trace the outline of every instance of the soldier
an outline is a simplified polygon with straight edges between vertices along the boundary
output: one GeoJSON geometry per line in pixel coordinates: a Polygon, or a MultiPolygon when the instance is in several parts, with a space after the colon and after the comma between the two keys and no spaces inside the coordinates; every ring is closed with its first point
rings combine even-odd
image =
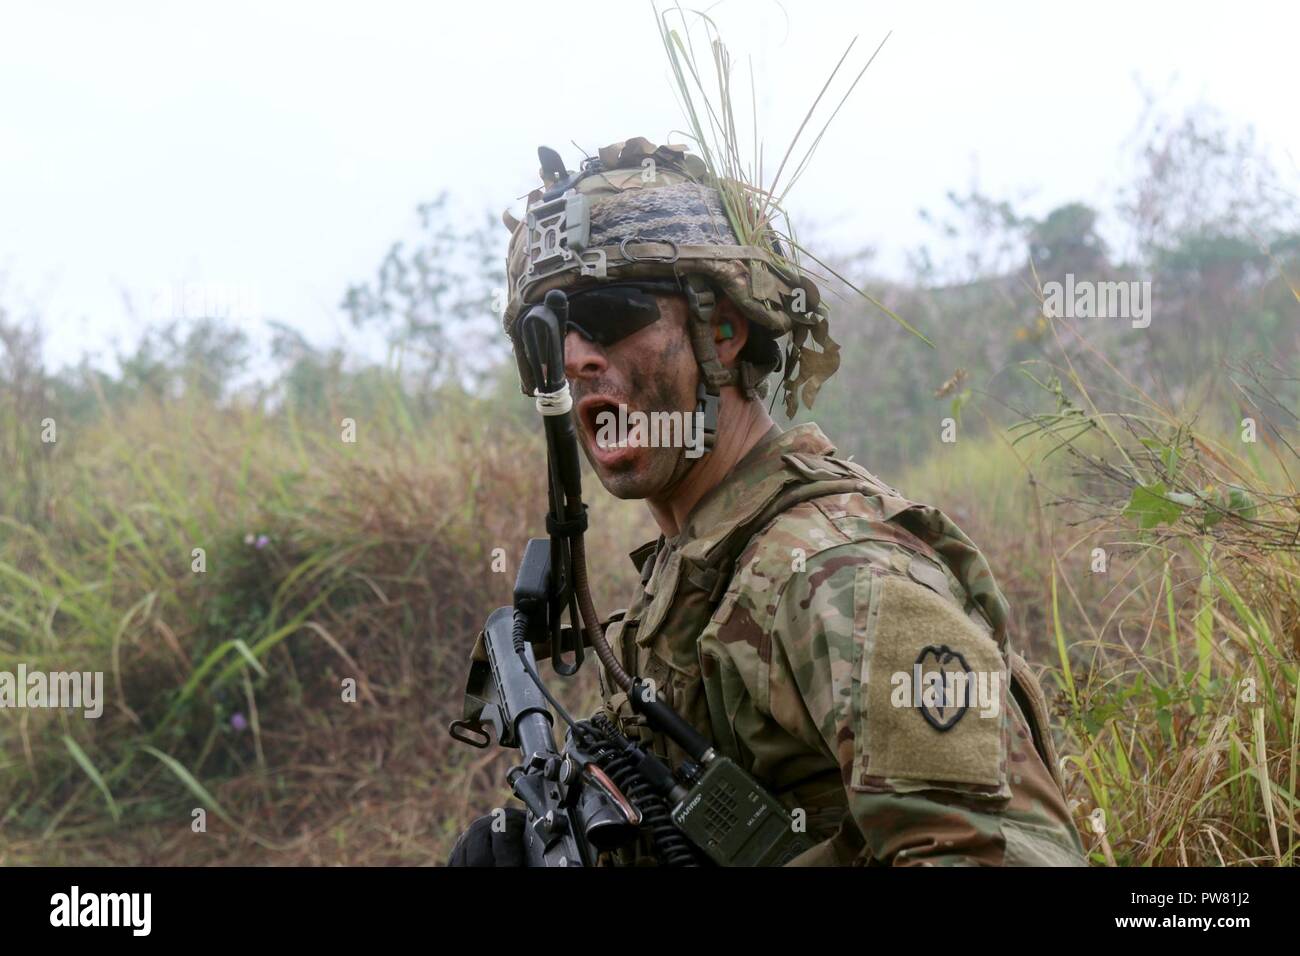
{"type": "MultiPolygon", "coordinates": [[[[1064,800],[1042,691],[1008,639],[1008,607],[980,550],[940,510],[908,500],[859,465],[841,458],[815,423],[781,431],[762,402],[769,376],[781,369],[788,415],[811,401],[839,361],[818,290],[782,253],[781,244],[761,232],[741,243],[728,204],[736,202],[686,150],[635,139],[606,148],[574,175],[544,156],[543,189],[531,194],[528,222],[505,219],[510,229],[508,333],[525,305],[560,287],[571,296],[564,364],[584,452],[604,488],[621,499],[644,499],[662,535],[632,553],[642,584],[630,607],[607,622],[606,637],[627,672],[651,680],[663,699],[802,820],[816,845],[793,862],[805,865],[1081,865],[1084,853],[1064,800]],[[685,446],[612,439],[605,424],[631,412],[693,416],[702,426],[705,455],[685,446]],[[789,332],[792,341],[783,356],[778,339],[789,332]]],[[[453,852],[453,863],[518,863],[520,821],[493,835],[486,817],[473,825],[453,852]]],[[[602,674],[606,710],[626,734],[674,763],[684,755],[632,711],[624,694],[602,674]]]]}

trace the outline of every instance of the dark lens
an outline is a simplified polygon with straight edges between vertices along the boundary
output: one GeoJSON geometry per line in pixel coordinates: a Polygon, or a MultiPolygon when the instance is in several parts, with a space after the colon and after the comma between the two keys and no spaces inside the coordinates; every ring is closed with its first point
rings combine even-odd
{"type": "Polygon", "coordinates": [[[568,327],[575,329],[587,339],[603,347],[609,346],[658,320],[660,316],[658,301],[652,292],[633,286],[605,286],[581,291],[569,297],[568,327]]]}

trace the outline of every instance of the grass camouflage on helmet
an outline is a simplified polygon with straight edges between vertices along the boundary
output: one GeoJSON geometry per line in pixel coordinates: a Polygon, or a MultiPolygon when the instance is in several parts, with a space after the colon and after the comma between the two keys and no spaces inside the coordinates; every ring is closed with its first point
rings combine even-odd
{"type": "MultiPolygon", "coordinates": [[[[926,343],[933,344],[898,315],[801,246],[784,208],[785,198],[806,169],[828,127],[887,40],[877,46],[799,158],[793,152],[858,40],[854,36],[802,121],[771,176],[765,176],[764,150],[755,109],[747,143],[739,135],[751,117],[732,108],[732,59],[710,15],[676,6],[656,14],[657,25],[687,125],[683,134],[689,145],[657,145],[641,136],[606,146],[570,172],[554,149],[539,148],[541,187],[530,192],[523,221],[507,213],[502,218],[512,234],[507,257],[508,293],[503,325],[510,336],[523,309],[540,301],[549,289],[575,290],[594,284],[670,277],[679,282],[688,301],[692,344],[701,372],[700,398],[716,408],[719,387],[736,383],[752,398],[763,394],[767,375],[783,365],[784,411],[792,418],[801,405],[811,408],[822,385],[839,367],[839,346],[829,337],[829,310],[804,260],[809,260],[926,343]],[[721,367],[708,324],[718,295],[723,295],[761,331],[753,348],[743,350],[735,370],[721,367]],[[702,27],[708,55],[697,58],[693,28],[702,27]],[[791,335],[783,357],[772,340],[791,335]]],[[[524,393],[533,393],[525,362],[519,365],[524,393]]]]}

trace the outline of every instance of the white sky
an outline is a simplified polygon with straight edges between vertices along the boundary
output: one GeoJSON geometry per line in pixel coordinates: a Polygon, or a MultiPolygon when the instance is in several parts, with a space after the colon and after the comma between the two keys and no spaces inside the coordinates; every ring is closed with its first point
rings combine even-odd
{"type": "MultiPolygon", "coordinates": [[[[432,3],[0,3],[0,302],[12,310],[36,309],[44,318],[47,358],[57,364],[131,343],[163,290],[184,283],[224,284],[239,291],[249,311],[290,322],[322,345],[343,336],[365,348],[337,307],[347,283],[369,278],[392,241],[415,234],[415,205],[449,188],[467,212],[503,208],[536,184],[536,145],[551,144],[576,168],[579,152],[640,134],[660,143],[681,124],[649,6],[639,0],[576,3],[444,2],[432,3]]],[[[1204,101],[1258,134],[1292,172],[1300,160],[1295,39],[1300,33],[1300,3],[892,3],[789,0],[783,8],[768,0],[728,0],[712,9],[736,58],[753,55],[770,170],[851,35],[861,34],[852,62],[859,65],[889,29],[892,37],[829,132],[789,202],[800,224],[845,247],[877,245],[883,271],[900,273],[904,251],[934,236],[917,218],[918,207],[942,208],[944,192],[978,182],[993,195],[1031,192],[1034,213],[1075,198],[1103,204],[1126,175],[1121,163],[1142,104],[1135,77],[1161,94],[1166,110],[1204,101]]],[[[251,313],[242,320],[254,332],[263,322],[251,313]]]]}

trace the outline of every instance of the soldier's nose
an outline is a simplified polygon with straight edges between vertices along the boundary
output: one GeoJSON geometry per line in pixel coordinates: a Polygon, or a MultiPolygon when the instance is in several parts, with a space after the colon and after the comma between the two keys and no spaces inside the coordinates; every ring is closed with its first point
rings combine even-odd
{"type": "Polygon", "coordinates": [[[570,330],[566,335],[564,343],[565,373],[569,379],[600,376],[607,368],[608,363],[603,349],[588,340],[576,331],[570,330]]]}

